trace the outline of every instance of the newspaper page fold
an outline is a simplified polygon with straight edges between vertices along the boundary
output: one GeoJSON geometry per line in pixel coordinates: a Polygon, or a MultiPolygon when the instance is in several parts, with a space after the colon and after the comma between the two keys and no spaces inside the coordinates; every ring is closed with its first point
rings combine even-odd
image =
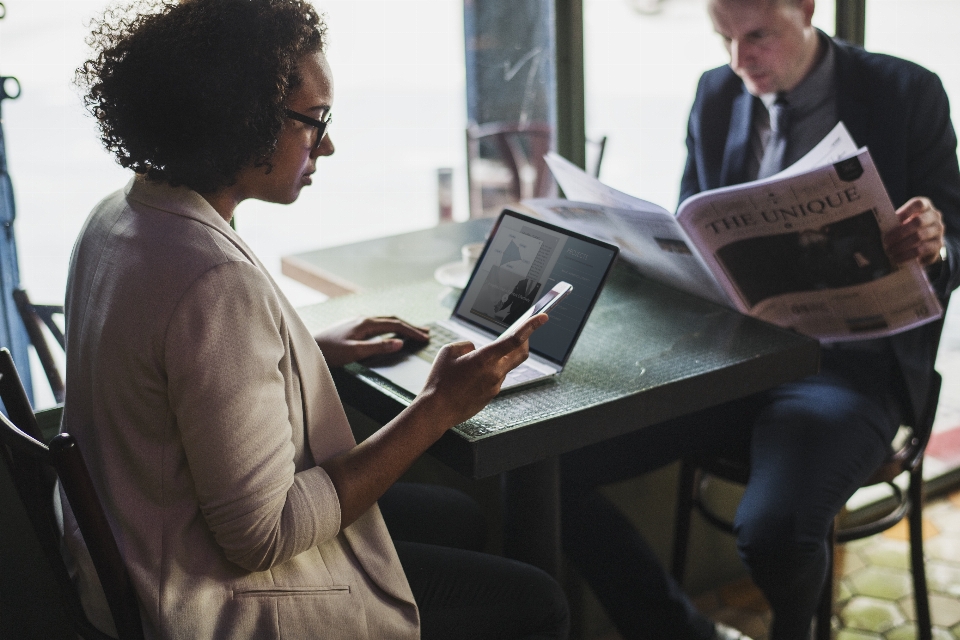
{"type": "Polygon", "coordinates": [[[784,171],[766,179],[700,193],[682,203],[676,217],[664,208],[608,187],[553,153],[546,159],[568,200],[530,200],[523,202],[546,219],[620,245],[622,257],[647,276],[684,291],[734,308],[744,313],[828,342],[888,336],[939,318],[943,312],[923,269],[916,261],[898,265],[889,262],[881,238],[899,222],[867,148],[857,150],[841,122],[812,152],[784,171]]]}

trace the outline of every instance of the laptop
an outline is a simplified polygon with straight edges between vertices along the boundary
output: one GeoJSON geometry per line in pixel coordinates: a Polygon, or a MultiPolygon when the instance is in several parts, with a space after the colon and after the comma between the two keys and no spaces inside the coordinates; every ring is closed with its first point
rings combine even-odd
{"type": "Polygon", "coordinates": [[[444,344],[465,340],[473,342],[478,348],[493,341],[558,282],[565,281],[573,285],[573,289],[549,314],[549,321],[531,335],[529,358],[508,374],[500,390],[527,385],[556,375],[562,371],[593,308],[619,252],[619,247],[508,209],[501,213],[489,236],[467,284],[464,288],[450,318],[431,324],[430,343],[409,343],[398,353],[366,360],[360,364],[415,396],[423,389],[434,358],[444,344]]]}

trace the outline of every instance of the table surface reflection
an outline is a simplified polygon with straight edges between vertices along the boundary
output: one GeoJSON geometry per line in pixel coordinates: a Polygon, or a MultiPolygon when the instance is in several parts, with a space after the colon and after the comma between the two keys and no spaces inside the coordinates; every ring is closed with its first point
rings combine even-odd
{"type": "MultiPolygon", "coordinates": [[[[818,342],[655,283],[622,265],[615,268],[562,374],[537,385],[502,393],[475,417],[451,430],[429,452],[465,476],[480,479],[768,388],[816,372],[819,354],[818,342]]],[[[355,315],[395,315],[418,325],[449,316],[454,299],[450,290],[428,279],[337,298],[298,310],[311,331],[355,315]]],[[[334,374],[343,400],[382,424],[395,416],[413,399],[410,395],[362,367],[350,366],[334,374]]]]}

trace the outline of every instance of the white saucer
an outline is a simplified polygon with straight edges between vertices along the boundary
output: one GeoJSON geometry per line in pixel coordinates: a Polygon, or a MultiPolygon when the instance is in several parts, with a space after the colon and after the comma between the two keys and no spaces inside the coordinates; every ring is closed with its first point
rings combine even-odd
{"type": "Polygon", "coordinates": [[[440,284],[459,289],[463,289],[466,285],[473,270],[473,267],[467,265],[461,261],[443,264],[435,270],[434,277],[440,284]]]}

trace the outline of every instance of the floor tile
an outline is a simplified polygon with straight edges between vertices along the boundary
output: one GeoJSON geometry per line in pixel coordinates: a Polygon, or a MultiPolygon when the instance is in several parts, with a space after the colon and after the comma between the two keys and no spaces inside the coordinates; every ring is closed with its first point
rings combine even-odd
{"type": "Polygon", "coordinates": [[[925,543],[924,548],[925,554],[927,558],[936,558],[945,561],[960,563],[960,538],[955,538],[942,535],[925,543]]]}
{"type": "Polygon", "coordinates": [[[882,633],[903,624],[906,620],[899,606],[895,602],[864,596],[855,596],[846,603],[840,613],[840,617],[844,629],[882,633]]]}
{"type": "MultiPolygon", "coordinates": [[[[890,529],[882,533],[883,537],[889,539],[909,542],[909,524],[906,518],[895,525],[890,529]]],[[[926,515],[922,520],[922,531],[924,540],[930,539],[939,535],[940,531],[934,518],[930,517],[926,515]]],[[[954,515],[951,511],[950,515],[954,515]]]]}
{"type": "MultiPolygon", "coordinates": [[[[905,625],[887,632],[884,636],[885,640],[915,640],[919,637],[915,625],[905,625]]],[[[934,627],[933,632],[933,640],[957,640],[949,630],[942,628],[934,627]]]]}
{"type": "Polygon", "coordinates": [[[932,591],[937,591],[950,596],[960,598],[960,565],[956,564],[950,564],[939,560],[927,559],[926,566],[926,573],[928,588],[932,591]]]}
{"type": "Polygon", "coordinates": [[[836,640],[884,640],[883,636],[879,634],[847,629],[843,629],[838,632],[836,636],[836,640]]]}
{"type": "Polygon", "coordinates": [[[952,507],[952,503],[943,501],[939,506],[942,507],[935,512],[927,514],[925,508],[925,514],[927,518],[941,528],[954,531],[960,531],[960,510],[952,507]]]}
{"type": "Polygon", "coordinates": [[[849,585],[853,595],[860,595],[889,600],[896,600],[911,593],[912,589],[911,575],[908,571],[878,566],[868,566],[851,575],[845,583],[849,585]]]}
{"type": "Polygon", "coordinates": [[[904,542],[885,539],[881,536],[874,539],[872,544],[866,546],[859,550],[858,554],[866,564],[899,569],[909,569],[909,545],[904,542]]]}
{"type": "Polygon", "coordinates": [[[952,627],[960,623],[960,602],[957,598],[935,593],[930,593],[930,601],[931,617],[934,625],[946,627],[952,627]]]}

